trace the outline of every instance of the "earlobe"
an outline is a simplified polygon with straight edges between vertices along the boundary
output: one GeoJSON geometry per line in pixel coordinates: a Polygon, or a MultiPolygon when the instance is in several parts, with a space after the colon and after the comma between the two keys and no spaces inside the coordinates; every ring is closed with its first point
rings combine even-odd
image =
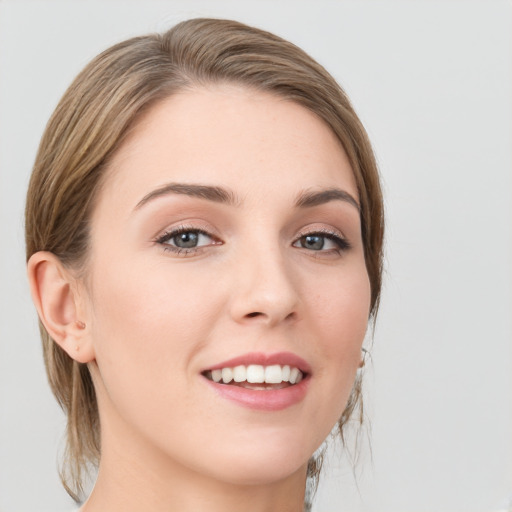
{"type": "Polygon", "coordinates": [[[32,299],[38,312],[39,317],[52,339],[72,358],[83,364],[94,360],[94,352],[92,342],[81,306],[82,302],[78,290],[77,281],[54,254],[43,250],[32,255],[28,262],[27,269],[32,299]]]}

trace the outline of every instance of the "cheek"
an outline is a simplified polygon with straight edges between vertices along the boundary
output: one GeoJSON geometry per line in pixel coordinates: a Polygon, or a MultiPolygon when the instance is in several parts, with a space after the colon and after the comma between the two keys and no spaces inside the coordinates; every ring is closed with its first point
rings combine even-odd
{"type": "MultiPolygon", "coordinates": [[[[332,427],[339,418],[347,403],[362,356],[361,349],[367,329],[371,294],[368,276],[365,268],[361,267],[328,281],[321,293],[313,294],[308,308],[311,312],[310,320],[315,326],[313,330],[318,336],[314,345],[316,358],[319,364],[316,376],[322,384],[314,389],[315,399],[319,405],[313,415],[318,423],[332,427]]],[[[325,432],[321,432],[319,437],[320,441],[325,432]]]]}
{"type": "Polygon", "coordinates": [[[120,262],[113,271],[110,264],[97,265],[94,278],[93,299],[94,308],[93,337],[95,342],[96,358],[106,385],[111,384],[121,388],[136,381],[143,383],[153,381],[157,385],[165,385],[169,380],[169,375],[173,372],[187,375],[189,361],[205,342],[212,325],[219,314],[219,307],[211,291],[215,288],[209,285],[208,275],[191,277],[187,272],[171,271],[165,262],[150,266],[141,262],[138,266],[133,260],[124,269],[120,262]],[[132,375],[128,383],[126,375],[132,375]]]}
{"type": "Polygon", "coordinates": [[[208,315],[206,307],[211,304],[205,294],[209,290],[208,273],[203,276],[196,272],[194,276],[180,269],[166,268],[165,262],[151,266],[142,264],[138,265],[132,261],[124,271],[119,265],[114,269],[106,263],[103,271],[99,265],[95,277],[94,295],[93,300],[96,319],[108,324],[112,329],[126,331],[160,332],[160,336],[154,339],[155,343],[163,342],[171,336],[178,326],[182,326],[184,331],[179,334],[192,333],[197,324],[190,318],[208,315]]]}
{"type": "Polygon", "coordinates": [[[322,290],[309,296],[313,297],[308,308],[311,313],[311,321],[317,324],[317,331],[324,333],[323,342],[317,345],[320,350],[325,351],[337,360],[351,359],[351,355],[356,354],[359,359],[361,346],[365,335],[368,323],[371,295],[370,285],[368,275],[364,266],[351,271],[343,273],[326,281],[322,290]]]}
{"type": "Polygon", "coordinates": [[[202,438],[201,427],[210,404],[198,407],[196,364],[190,364],[208,341],[221,308],[219,296],[208,272],[193,275],[184,268],[178,271],[165,261],[151,266],[134,258],[124,269],[120,263],[113,272],[107,261],[103,268],[98,263],[94,280],[94,338],[99,376],[98,396],[105,416],[122,430],[127,426],[165,452],[184,460],[192,459],[197,452],[185,442],[182,450],[172,439],[187,439],[188,435],[198,443],[202,438]]]}

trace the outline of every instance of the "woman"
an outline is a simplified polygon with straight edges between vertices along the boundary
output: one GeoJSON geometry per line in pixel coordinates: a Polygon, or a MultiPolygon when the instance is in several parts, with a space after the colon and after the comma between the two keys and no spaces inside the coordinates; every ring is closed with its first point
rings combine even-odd
{"type": "Polygon", "coordinates": [[[363,344],[368,322],[376,314],[381,280],[383,223],[382,200],[375,160],[364,130],[342,90],[322,67],[292,44],[265,32],[232,21],[199,19],[181,23],[165,34],[133,38],[104,51],[81,72],[59,103],[42,139],[28,191],[26,214],[27,260],[32,296],[40,318],[45,360],[51,388],[68,416],[68,451],[62,477],[68,492],[79,500],[84,469],[99,463],[96,485],[81,510],[266,510],[295,511],[303,509],[307,477],[314,481],[321,467],[312,455],[337,423],[339,434],[359,403],[363,344]]]}

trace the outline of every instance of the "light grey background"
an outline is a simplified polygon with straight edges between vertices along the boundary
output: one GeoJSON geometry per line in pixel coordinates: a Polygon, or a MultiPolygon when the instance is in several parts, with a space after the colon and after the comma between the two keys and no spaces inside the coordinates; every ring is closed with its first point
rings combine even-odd
{"type": "Polygon", "coordinates": [[[512,120],[512,3],[508,1],[342,1],[72,1],[0,1],[0,510],[4,512],[65,511],[73,508],[56,478],[56,456],[63,434],[63,418],[46,384],[34,310],[31,305],[24,270],[23,205],[28,176],[45,122],[72,78],[100,50],[131,35],[163,30],[185,18],[199,16],[229,17],[268,29],[300,45],[333,73],[348,93],[367,128],[378,155],[385,189],[388,221],[386,275],[380,315],[374,341],[373,362],[367,374],[367,409],[371,422],[371,452],[364,433],[355,480],[348,457],[331,456],[316,502],[316,511],[389,512],[489,512],[505,507],[512,488],[512,120]]]}

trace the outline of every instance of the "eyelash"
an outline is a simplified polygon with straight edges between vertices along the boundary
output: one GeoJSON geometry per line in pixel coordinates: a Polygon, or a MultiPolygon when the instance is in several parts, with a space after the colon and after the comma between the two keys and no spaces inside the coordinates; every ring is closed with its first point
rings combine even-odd
{"type": "Polygon", "coordinates": [[[182,248],[173,246],[167,243],[170,240],[184,233],[193,233],[206,236],[216,241],[216,238],[206,230],[191,226],[180,226],[172,230],[165,232],[154,241],[161,245],[164,251],[168,251],[178,255],[185,256],[192,253],[196,253],[209,245],[217,245],[221,244],[218,242],[204,246],[200,246],[191,248],[182,248]]]}
{"type": "MultiPolygon", "coordinates": [[[[161,245],[164,251],[169,251],[177,255],[186,256],[190,254],[197,253],[203,249],[211,245],[221,245],[222,243],[206,230],[191,226],[180,226],[175,229],[165,232],[154,240],[161,245]],[[217,241],[212,244],[190,248],[183,248],[172,246],[166,242],[184,233],[193,233],[206,236],[217,241]]],[[[340,254],[350,249],[351,245],[347,239],[341,236],[338,232],[326,229],[305,232],[301,232],[291,246],[298,247],[294,245],[307,236],[319,236],[328,239],[338,246],[335,249],[321,250],[316,251],[300,247],[317,256],[335,253],[340,254]]]]}
{"type": "Polygon", "coordinates": [[[351,244],[345,237],[341,236],[339,232],[331,230],[325,229],[320,229],[311,231],[299,233],[299,235],[294,242],[294,244],[303,238],[309,236],[320,236],[329,240],[333,242],[337,247],[337,248],[325,250],[314,251],[312,250],[310,251],[306,248],[302,247],[310,252],[314,253],[316,257],[323,255],[335,253],[340,254],[350,249],[351,249],[351,244]]]}

